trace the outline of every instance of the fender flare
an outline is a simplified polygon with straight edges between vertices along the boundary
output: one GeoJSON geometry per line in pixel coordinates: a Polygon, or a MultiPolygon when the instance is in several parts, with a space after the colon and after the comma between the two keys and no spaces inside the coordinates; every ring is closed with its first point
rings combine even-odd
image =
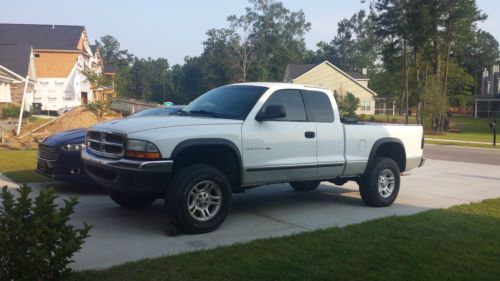
{"type": "Polygon", "coordinates": [[[370,169],[373,164],[375,157],[376,152],[381,145],[386,144],[395,144],[401,146],[402,149],[404,154],[403,157],[404,160],[402,164],[403,166],[401,170],[402,173],[405,170],[406,166],[406,150],[404,144],[400,139],[392,137],[383,137],[385,138],[378,139],[374,144],[370,152],[367,164],[365,170],[363,174],[364,174],[370,169]]]}
{"type": "Polygon", "coordinates": [[[218,138],[197,138],[193,139],[190,139],[182,141],[176,145],[169,158],[174,160],[174,166],[175,164],[175,158],[181,153],[185,150],[191,148],[198,146],[212,145],[223,146],[228,148],[234,152],[237,158],[239,165],[239,175],[240,181],[242,181],[243,175],[243,163],[241,153],[237,146],[231,141],[226,139],[218,138]]]}

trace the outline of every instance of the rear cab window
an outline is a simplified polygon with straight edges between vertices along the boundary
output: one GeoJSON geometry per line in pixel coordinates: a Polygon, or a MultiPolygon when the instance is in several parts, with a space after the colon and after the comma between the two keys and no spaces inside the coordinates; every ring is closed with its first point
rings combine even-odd
{"type": "Polygon", "coordinates": [[[317,122],[332,123],[334,120],[334,114],[330,99],[326,93],[320,91],[304,90],[303,89],[302,93],[308,109],[308,114],[310,121],[317,122]]]}

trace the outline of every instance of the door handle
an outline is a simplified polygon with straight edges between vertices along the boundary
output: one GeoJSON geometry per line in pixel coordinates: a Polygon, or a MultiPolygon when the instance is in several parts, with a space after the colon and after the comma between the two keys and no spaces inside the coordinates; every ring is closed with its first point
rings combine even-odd
{"type": "Polygon", "coordinates": [[[308,132],[305,132],[305,137],[308,138],[315,138],[315,132],[310,131],[306,131],[308,132]]]}

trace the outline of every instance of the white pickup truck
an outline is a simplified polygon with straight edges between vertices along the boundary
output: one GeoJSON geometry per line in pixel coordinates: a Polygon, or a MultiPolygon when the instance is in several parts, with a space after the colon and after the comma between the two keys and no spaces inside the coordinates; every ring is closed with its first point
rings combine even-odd
{"type": "Polygon", "coordinates": [[[182,110],[177,116],[136,118],[111,121],[99,124],[90,128],[82,155],[88,175],[107,189],[111,198],[118,204],[127,208],[138,208],[150,205],[158,198],[164,198],[168,217],[171,223],[188,233],[202,233],[214,230],[224,221],[230,209],[232,193],[261,185],[288,182],[295,191],[305,192],[314,190],[323,181],[328,181],[340,186],[351,179],[359,184],[361,197],[365,203],[371,206],[387,206],[392,204],[396,198],[400,187],[400,173],[423,165],[423,131],[421,126],[356,123],[348,123],[341,120],[332,92],[321,88],[279,83],[243,83],[216,88],[199,97],[182,110]]]}

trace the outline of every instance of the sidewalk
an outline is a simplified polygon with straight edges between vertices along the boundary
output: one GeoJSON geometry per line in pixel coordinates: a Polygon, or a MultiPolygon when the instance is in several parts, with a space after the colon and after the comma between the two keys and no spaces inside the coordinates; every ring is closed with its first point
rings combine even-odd
{"type": "Polygon", "coordinates": [[[5,176],[1,174],[0,175],[0,188],[4,186],[7,186],[9,188],[14,188],[19,187],[19,185],[5,176]]]}

